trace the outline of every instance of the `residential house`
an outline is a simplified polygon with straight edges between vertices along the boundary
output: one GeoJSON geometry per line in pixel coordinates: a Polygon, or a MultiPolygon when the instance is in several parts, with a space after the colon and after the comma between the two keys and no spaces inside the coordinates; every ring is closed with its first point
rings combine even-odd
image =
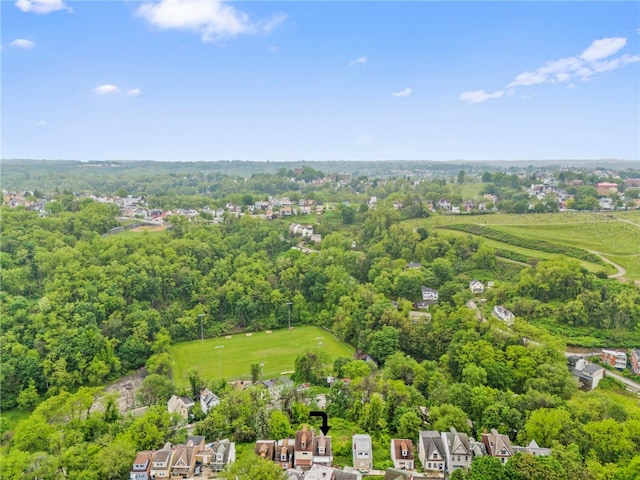
{"type": "Polygon", "coordinates": [[[452,205],[450,201],[447,199],[440,199],[438,202],[438,207],[441,209],[446,210],[450,210],[452,205]]]}
{"type": "Polygon", "coordinates": [[[235,442],[231,442],[227,439],[224,439],[217,442],[215,442],[211,445],[211,449],[214,453],[210,462],[210,468],[214,471],[218,472],[223,470],[228,464],[235,462],[236,453],[235,446],[235,442]]]}
{"type": "Polygon", "coordinates": [[[304,475],[304,480],[333,480],[334,476],[336,470],[330,466],[313,464],[310,468],[304,475]]]}
{"type": "Polygon", "coordinates": [[[518,446],[513,446],[514,452],[518,453],[517,452],[529,454],[536,456],[551,456],[552,450],[548,448],[539,447],[536,441],[532,440],[528,445],[524,447],[518,446]]]}
{"type": "Polygon", "coordinates": [[[370,471],[373,467],[373,460],[372,441],[370,435],[364,434],[357,434],[352,436],[353,452],[353,467],[358,470],[363,471],[370,471]]]}
{"type": "Polygon", "coordinates": [[[585,360],[579,357],[571,355],[567,359],[568,367],[578,383],[579,388],[589,391],[595,389],[599,382],[604,376],[604,367],[589,363],[585,360]]]}
{"type": "Polygon", "coordinates": [[[419,473],[415,471],[412,471],[394,468],[387,468],[385,472],[384,480],[429,480],[433,478],[438,479],[443,478],[444,474],[440,473],[433,473],[429,474],[419,473]]]}
{"type": "Polygon", "coordinates": [[[422,300],[426,302],[428,302],[437,303],[438,299],[438,291],[428,287],[424,286],[422,286],[422,300]]]}
{"type": "Polygon", "coordinates": [[[137,455],[132,465],[130,473],[130,480],[149,480],[150,478],[151,460],[153,455],[153,451],[140,451],[137,455]]]}
{"type": "Polygon", "coordinates": [[[450,432],[442,432],[442,439],[445,451],[446,459],[447,473],[451,473],[458,468],[470,468],[473,455],[471,451],[467,434],[463,433],[458,433],[455,428],[451,427],[450,432]]]}
{"type": "Polygon", "coordinates": [[[504,322],[508,325],[512,325],[514,323],[515,315],[511,312],[502,306],[496,305],[493,310],[493,316],[504,322]]]}
{"type": "Polygon", "coordinates": [[[207,388],[206,388],[200,392],[200,403],[202,411],[206,416],[210,410],[214,408],[220,403],[220,399],[207,388]]]}
{"type": "Polygon", "coordinates": [[[276,445],[275,452],[275,457],[274,461],[282,466],[283,469],[285,470],[293,468],[294,452],[295,439],[284,439],[278,441],[276,445]]]}
{"type": "Polygon", "coordinates": [[[331,439],[331,437],[326,437],[321,431],[320,435],[313,437],[313,456],[312,460],[313,464],[323,465],[327,466],[331,466],[333,462],[331,439]]]}
{"type": "Polygon", "coordinates": [[[422,267],[421,263],[415,262],[411,262],[407,264],[406,268],[409,269],[419,269],[422,267]]]}
{"type": "Polygon", "coordinates": [[[333,480],[362,480],[362,474],[356,470],[351,467],[345,466],[343,470],[334,469],[333,476],[334,474],[333,480]]]}
{"type": "Polygon", "coordinates": [[[391,459],[394,464],[394,468],[404,470],[413,470],[415,467],[413,445],[412,441],[408,439],[391,439],[391,459]]]}
{"type": "Polygon", "coordinates": [[[627,356],[625,353],[616,351],[608,350],[602,350],[601,359],[602,362],[607,364],[620,370],[625,370],[627,363],[627,356]]]}
{"type": "Polygon", "coordinates": [[[188,397],[182,396],[173,395],[167,403],[167,406],[169,413],[177,413],[186,420],[190,419],[189,418],[190,411],[195,405],[194,401],[188,397]]]}
{"type": "Polygon", "coordinates": [[[632,350],[631,351],[630,360],[632,372],[637,375],[640,374],[640,349],[634,349],[632,350]]]}
{"type": "Polygon", "coordinates": [[[473,279],[470,283],[470,289],[473,294],[480,294],[484,292],[484,286],[482,282],[476,279],[473,279]]]}
{"type": "Polygon", "coordinates": [[[170,477],[170,468],[172,455],[174,453],[170,443],[167,443],[163,448],[153,453],[151,461],[150,477],[153,479],[161,479],[170,477]]]}
{"type": "Polygon", "coordinates": [[[276,445],[276,441],[272,440],[256,440],[256,446],[254,450],[257,455],[265,459],[269,460],[274,461],[274,456],[276,445]]]}
{"type": "Polygon", "coordinates": [[[472,438],[469,438],[469,447],[471,452],[473,456],[473,458],[479,457],[487,455],[486,447],[485,446],[481,441],[477,441],[472,438]]]}
{"type": "Polygon", "coordinates": [[[488,455],[498,458],[502,464],[506,464],[509,459],[514,455],[514,451],[511,445],[509,437],[507,435],[501,434],[495,429],[491,429],[491,433],[482,433],[482,442],[485,446],[488,455]]]}
{"type": "Polygon", "coordinates": [[[599,195],[608,195],[613,193],[614,194],[618,192],[618,186],[616,183],[608,182],[601,182],[596,184],[596,189],[599,195]]]}
{"type": "Polygon", "coordinates": [[[302,429],[296,432],[294,447],[294,467],[300,467],[303,469],[309,469],[313,463],[314,451],[314,436],[313,431],[309,431],[306,424],[302,429]]]}
{"type": "Polygon", "coordinates": [[[418,454],[424,471],[433,471],[444,472],[446,463],[446,454],[440,433],[436,431],[419,431],[418,450],[418,454]]]}
{"type": "Polygon", "coordinates": [[[194,471],[196,462],[195,457],[198,447],[193,445],[176,445],[172,456],[170,473],[171,471],[171,479],[185,479],[192,476],[194,471]]]}

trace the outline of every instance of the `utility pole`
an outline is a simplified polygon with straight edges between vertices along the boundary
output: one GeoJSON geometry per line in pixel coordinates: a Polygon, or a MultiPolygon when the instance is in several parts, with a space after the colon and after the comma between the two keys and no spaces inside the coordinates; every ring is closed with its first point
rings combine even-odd
{"type": "Polygon", "coordinates": [[[203,318],[205,315],[203,312],[202,314],[198,314],[199,319],[200,317],[201,329],[201,342],[203,345],[203,318]]]}
{"type": "Polygon", "coordinates": [[[288,306],[288,329],[291,330],[291,308],[292,302],[290,301],[286,303],[288,306]]]}

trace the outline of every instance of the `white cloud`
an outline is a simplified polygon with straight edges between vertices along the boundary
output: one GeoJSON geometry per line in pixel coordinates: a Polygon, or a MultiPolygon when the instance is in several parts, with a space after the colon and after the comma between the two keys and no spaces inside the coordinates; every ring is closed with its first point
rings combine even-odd
{"type": "Polygon", "coordinates": [[[268,49],[270,53],[276,53],[278,50],[279,49],[275,46],[269,46],[268,49]]]}
{"type": "Polygon", "coordinates": [[[391,92],[392,96],[397,97],[403,97],[408,96],[412,93],[412,89],[410,88],[406,88],[398,92],[391,92]]]}
{"type": "MultiPolygon", "coordinates": [[[[597,39],[578,56],[567,57],[549,61],[534,71],[526,71],[517,75],[506,87],[510,95],[512,90],[516,87],[525,87],[549,83],[566,83],[571,85],[567,88],[575,88],[575,84],[571,83],[576,80],[584,82],[599,74],[605,74],[626,65],[640,61],[640,55],[630,55],[626,54],[609,59],[627,45],[627,39],[622,37],[597,39]]],[[[487,94],[482,90],[471,92],[464,92],[459,98],[470,103],[480,103],[490,98],[495,98],[499,92],[502,97],[502,91],[491,94],[487,94]]]]}
{"type": "Polygon", "coordinates": [[[46,126],[48,125],[46,121],[42,120],[34,122],[33,121],[33,125],[40,127],[46,126]]]}
{"type": "Polygon", "coordinates": [[[162,29],[174,29],[191,31],[200,33],[203,42],[210,42],[243,34],[267,33],[285,21],[286,14],[277,14],[266,20],[252,21],[247,14],[219,0],[162,0],[155,3],[145,3],[136,9],[136,14],[152,25],[162,29]]]}
{"type": "Polygon", "coordinates": [[[140,88],[135,88],[127,91],[127,95],[130,96],[138,96],[142,93],[140,88]]]}
{"type": "Polygon", "coordinates": [[[14,5],[22,11],[26,13],[29,12],[37,14],[47,14],[55,11],[64,10],[68,11],[70,13],[72,12],[72,8],[68,6],[61,0],[17,0],[14,5]]]}
{"type": "Polygon", "coordinates": [[[100,95],[115,94],[120,93],[120,89],[117,86],[109,84],[105,84],[97,87],[93,89],[94,92],[100,95]]]}
{"type": "Polygon", "coordinates": [[[463,92],[459,97],[459,99],[468,103],[468,104],[472,104],[481,103],[493,98],[498,98],[503,96],[504,92],[503,90],[497,91],[493,93],[487,93],[483,90],[477,90],[479,91],[463,92]]]}
{"type": "Polygon", "coordinates": [[[602,59],[610,56],[616,53],[625,46],[627,42],[626,38],[617,37],[615,38],[604,38],[599,40],[595,40],[580,56],[580,58],[586,61],[593,61],[602,59]]]}
{"type": "Polygon", "coordinates": [[[10,47],[25,49],[29,49],[33,48],[37,45],[35,42],[25,39],[16,39],[10,43],[10,47]]]}
{"type": "Polygon", "coordinates": [[[349,64],[350,67],[358,64],[365,65],[367,62],[367,57],[365,56],[363,56],[351,61],[349,64]]]}

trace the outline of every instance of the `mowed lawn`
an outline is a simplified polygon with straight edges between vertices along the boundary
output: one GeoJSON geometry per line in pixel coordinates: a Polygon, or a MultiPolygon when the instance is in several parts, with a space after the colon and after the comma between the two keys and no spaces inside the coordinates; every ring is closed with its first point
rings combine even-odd
{"type": "Polygon", "coordinates": [[[313,326],[296,327],[290,331],[286,329],[274,330],[270,333],[263,332],[254,332],[249,336],[243,333],[233,335],[229,338],[223,337],[181,343],[171,346],[172,375],[177,387],[188,387],[187,372],[192,368],[197,368],[204,381],[219,377],[220,372],[225,380],[250,379],[250,364],[263,363],[263,378],[273,378],[293,371],[296,356],[307,351],[324,352],[328,355],[331,361],[340,356],[353,358],[354,348],[343,342],[326,330],[313,326]]]}

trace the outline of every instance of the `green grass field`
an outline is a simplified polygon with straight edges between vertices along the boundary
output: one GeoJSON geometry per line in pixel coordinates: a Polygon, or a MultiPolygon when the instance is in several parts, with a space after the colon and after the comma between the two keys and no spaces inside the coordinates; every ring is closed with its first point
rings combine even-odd
{"type": "MultiPolygon", "coordinates": [[[[621,211],[617,212],[561,212],[553,214],[501,214],[479,215],[435,215],[423,220],[412,219],[407,221],[408,225],[432,227],[463,223],[470,223],[484,225],[522,237],[551,242],[600,252],[608,259],[618,264],[627,270],[626,278],[633,280],[640,279],[640,211],[621,211]]],[[[557,257],[558,255],[521,248],[493,240],[483,239],[490,247],[514,251],[535,258],[547,259],[557,257]]],[[[581,261],[582,265],[589,270],[595,272],[603,270],[603,267],[587,262],[581,261]]],[[[612,268],[604,267],[608,273],[615,272],[612,268]]],[[[445,232],[439,229],[439,234],[445,232]]]]}
{"type": "Polygon", "coordinates": [[[340,356],[352,358],[354,352],[354,348],[336,338],[333,334],[318,327],[310,326],[301,326],[290,331],[286,329],[274,330],[269,335],[265,331],[253,332],[250,337],[243,333],[231,335],[231,338],[221,337],[196,341],[174,344],[171,349],[172,369],[174,382],[179,388],[188,386],[187,371],[194,367],[198,369],[202,378],[206,380],[216,378],[220,375],[227,380],[250,379],[250,365],[256,363],[263,363],[263,378],[271,378],[279,376],[285,372],[293,372],[296,355],[308,351],[321,351],[327,353],[331,361],[340,356]],[[216,349],[216,345],[223,348],[216,349]]]}
{"type": "MultiPolygon", "coordinates": [[[[476,236],[465,232],[461,232],[452,230],[438,229],[438,234],[444,238],[452,236],[465,236],[470,235],[481,239],[482,243],[497,250],[506,250],[518,253],[524,255],[529,258],[533,258],[543,260],[551,260],[562,257],[564,255],[545,252],[526,248],[512,245],[494,240],[476,236]]],[[[603,270],[609,274],[615,273],[615,268],[608,266],[604,267],[596,264],[581,260],[578,260],[583,267],[592,272],[596,273],[603,270]]],[[[613,261],[617,263],[615,259],[613,261]]]]}

